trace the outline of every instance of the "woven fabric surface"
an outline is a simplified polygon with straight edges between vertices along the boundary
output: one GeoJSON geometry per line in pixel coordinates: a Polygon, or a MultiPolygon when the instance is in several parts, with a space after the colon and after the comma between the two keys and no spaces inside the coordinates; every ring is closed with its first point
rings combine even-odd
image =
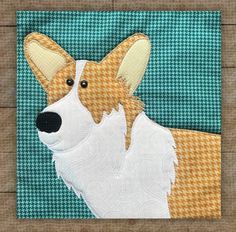
{"type": "Polygon", "coordinates": [[[177,156],[179,164],[176,168],[176,182],[172,187],[172,191],[169,197],[169,207],[172,218],[220,218],[221,214],[221,136],[219,135],[187,130],[171,129],[177,148],[177,156]]]}
{"type": "Polygon", "coordinates": [[[17,85],[17,217],[22,218],[89,218],[94,217],[82,199],[78,199],[73,192],[68,190],[61,181],[57,180],[53,164],[51,160],[51,153],[39,141],[34,123],[36,115],[47,105],[45,93],[37,82],[29,68],[23,54],[23,40],[26,35],[34,31],[40,32],[49,36],[65,49],[74,59],[83,59],[99,61],[121,41],[134,33],[141,32],[147,35],[150,39],[152,44],[151,57],[143,82],[135,93],[145,104],[145,111],[150,118],[167,127],[181,128],[197,130],[208,132],[220,133],[221,69],[221,51],[220,12],[214,12],[18,12],[17,17],[17,74],[18,78],[17,85]]]}

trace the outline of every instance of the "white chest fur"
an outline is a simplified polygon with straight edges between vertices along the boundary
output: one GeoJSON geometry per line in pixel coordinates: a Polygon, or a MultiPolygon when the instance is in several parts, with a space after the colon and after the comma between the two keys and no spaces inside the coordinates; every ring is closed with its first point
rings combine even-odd
{"type": "Polygon", "coordinates": [[[128,151],[125,150],[125,133],[126,129],[124,109],[120,105],[119,112],[113,111],[110,116],[105,115],[101,123],[93,127],[90,133],[87,137],[71,150],[60,152],[55,152],[53,156],[58,177],[62,178],[67,186],[73,189],[78,197],[82,196],[93,213],[96,217],[107,218],[170,218],[168,206],[167,196],[170,192],[171,186],[175,179],[175,172],[174,163],[177,163],[174,141],[169,130],[162,127],[148,119],[145,113],[141,113],[135,120],[132,131],[132,139],[130,147],[128,151]]]}

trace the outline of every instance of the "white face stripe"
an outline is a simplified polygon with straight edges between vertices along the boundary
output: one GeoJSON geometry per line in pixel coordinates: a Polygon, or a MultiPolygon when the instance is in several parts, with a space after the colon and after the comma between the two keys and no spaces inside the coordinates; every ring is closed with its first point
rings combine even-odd
{"type": "Polygon", "coordinates": [[[75,82],[73,87],[73,91],[77,91],[75,92],[78,93],[78,87],[80,80],[80,78],[83,72],[85,66],[87,62],[87,60],[80,60],[76,61],[76,67],[75,82]]]}

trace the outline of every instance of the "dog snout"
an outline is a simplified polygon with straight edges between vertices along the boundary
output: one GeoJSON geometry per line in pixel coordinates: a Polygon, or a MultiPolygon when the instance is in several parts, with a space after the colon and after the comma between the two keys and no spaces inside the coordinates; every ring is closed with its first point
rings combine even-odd
{"type": "Polygon", "coordinates": [[[36,126],[38,129],[40,131],[49,133],[56,132],[60,129],[62,121],[61,116],[54,112],[43,112],[38,115],[36,121],[36,126]]]}

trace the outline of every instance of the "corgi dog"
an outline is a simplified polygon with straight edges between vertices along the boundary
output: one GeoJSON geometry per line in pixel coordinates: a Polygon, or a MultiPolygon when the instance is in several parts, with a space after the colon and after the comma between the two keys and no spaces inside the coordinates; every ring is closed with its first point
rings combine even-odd
{"type": "Polygon", "coordinates": [[[202,132],[166,128],[149,119],[144,111],[144,104],[133,94],[143,78],[148,62],[151,50],[151,43],[146,35],[139,33],[132,35],[123,41],[99,62],[80,60],[76,61],[55,42],[45,35],[34,32],[25,37],[24,50],[25,56],[35,76],[47,94],[48,100],[48,106],[37,116],[36,123],[40,140],[52,151],[57,175],[78,197],[82,197],[93,214],[98,218],[166,218],[189,217],[220,217],[220,136],[202,132]]]}

